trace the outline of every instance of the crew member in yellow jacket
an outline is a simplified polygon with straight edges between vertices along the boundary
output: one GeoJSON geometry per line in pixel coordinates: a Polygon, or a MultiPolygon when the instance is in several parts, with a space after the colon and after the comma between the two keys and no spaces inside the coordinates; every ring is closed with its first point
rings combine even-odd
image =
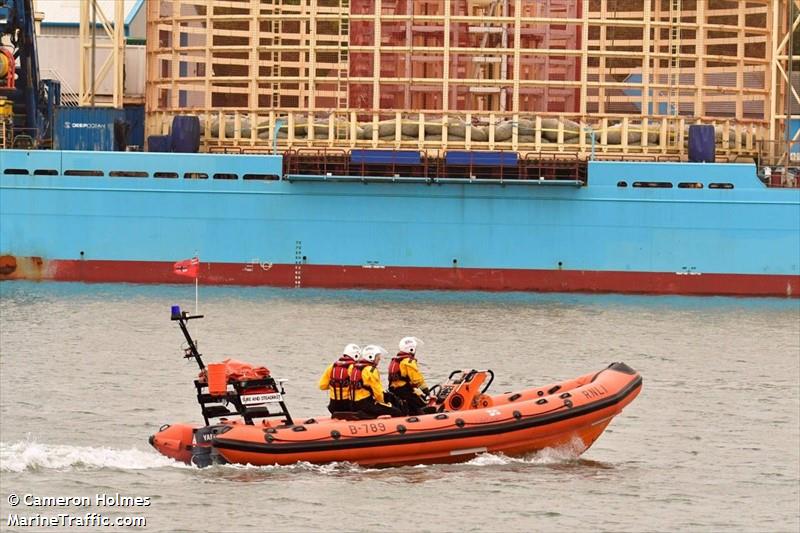
{"type": "Polygon", "coordinates": [[[328,390],[330,398],[328,408],[332,415],[335,412],[352,411],[352,403],[350,381],[350,375],[352,367],[360,355],[361,350],[359,346],[351,343],[345,346],[341,357],[336,361],[329,365],[323,373],[319,381],[319,388],[322,390],[328,390]]]}
{"type": "Polygon", "coordinates": [[[350,372],[351,392],[354,410],[375,417],[382,415],[401,416],[402,412],[389,404],[386,400],[379,372],[377,366],[382,355],[388,354],[382,347],[375,345],[369,345],[364,347],[359,358],[352,367],[350,372]]]}
{"type": "Polygon", "coordinates": [[[415,337],[405,337],[399,341],[399,351],[389,364],[388,376],[389,382],[389,390],[405,403],[408,415],[416,415],[422,413],[426,405],[424,397],[428,395],[429,391],[423,375],[417,365],[416,357],[419,347],[423,344],[421,340],[415,337]]]}

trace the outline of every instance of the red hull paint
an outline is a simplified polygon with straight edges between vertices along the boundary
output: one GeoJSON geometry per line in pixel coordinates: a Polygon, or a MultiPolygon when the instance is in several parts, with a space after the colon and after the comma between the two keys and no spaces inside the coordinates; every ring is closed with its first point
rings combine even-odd
{"type": "MultiPolygon", "coordinates": [[[[368,288],[515,291],[717,295],[797,297],[800,293],[800,275],[701,274],[689,275],[675,273],[603,271],[406,267],[374,267],[291,264],[262,266],[257,264],[201,263],[200,282],[207,285],[228,285],[333,288],[368,288]]],[[[174,275],[172,262],[76,260],[43,260],[39,258],[13,258],[14,265],[9,265],[9,256],[5,256],[4,268],[0,269],[0,279],[32,279],[66,281],[152,283],[192,283],[193,279],[174,275]]]]}

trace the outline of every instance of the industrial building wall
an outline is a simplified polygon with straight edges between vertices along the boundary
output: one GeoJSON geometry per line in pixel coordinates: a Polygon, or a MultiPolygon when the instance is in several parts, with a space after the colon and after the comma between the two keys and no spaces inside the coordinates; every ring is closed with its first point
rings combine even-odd
{"type": "MultiPolygon", "coordinates": [[[[648,145],[653,138],[683,146],[682,133],[668,133],[690,121],[726,122],[736,129],[736,144],[746,129],[749,147],[769,120],[773,9],[783,0],[284,0],[157,0],[147,3],[147,112],[153,119],[151,132],[160,132],[173,114],[191,112],[205,117],[205,137],[268,142],[278,117],[301,121],[326,121],[326,133],[317,137],[296,127],[284,136],[291,140],[363,141],[423,141],[422,129],[407,125],[372,133],[365,125],[410,119],[447,125],[453,119],[495,129],[500,122],[528,120],[539,133],[514,132],[513,147],[527,144],[564,143],[563,131],[542,136],[541,121],[555,119],[571,139],[584,127],[604,132],[602,142],[622,138],[620,144],[648,145]],[[605,132],[616,124],[621,132],[605,132]],[[628,123],[639,135],[628,134],[628,123]]],[[[497,136],[478,132],[473,141],[493,143],[497,136]]]]}
{"type": "MultiPolygon", "coordinates": [[[[68,105],[77,105],[80,82],[80,43],[78,35],[60,34],[45,34],[37,36],[37,46],[40,71],[43,79],[55,79],[61,82],[62,101],[68,105]]],[[[144,95],[146,64],[145,47],[141,45],[127,45],[125,51],[124,76],[124,95],[127,103],[138,99],[140,104],[144,95]]],[[[97,40],[100,45],[97,50],[96,64],[98,69],[110,55],[110,50],[104,47],[109,41],[105,35],[98,35],[97,40]]],[[[113,90],[112,80],[107,78],[100,81],[97,90],[98,98],[103,101],[110,101],[113,90]]]]}

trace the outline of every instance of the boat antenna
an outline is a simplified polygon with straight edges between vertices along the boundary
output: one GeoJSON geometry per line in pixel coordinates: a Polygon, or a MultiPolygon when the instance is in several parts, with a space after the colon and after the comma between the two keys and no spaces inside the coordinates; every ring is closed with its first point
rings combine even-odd
{"type": "Polygon", "coordinates": [[[185,311],[181,311],[180,306],[174,304],[171,308],[171,320],[178,321],[180,327],[188,343],[188,348],[185,349],[185,358],[194,358],[198,365],[201,371],[206,369],[202,360],[202,356],[198,351],[196,343],[192,338],[188,330],[187,325],[188,320],[203,318],[203,315],[190,315],[185,311]]]}
{"type": "Polygon", "coordinates": [[[194,258],[197,258],[198,270],[197,274],[194,276],[195,280],[195,315],[198,315],[199,311],[198,309],[199,303],[199,264],[200,266],[199,257],[199,252],[195,250],[194,258]]]}

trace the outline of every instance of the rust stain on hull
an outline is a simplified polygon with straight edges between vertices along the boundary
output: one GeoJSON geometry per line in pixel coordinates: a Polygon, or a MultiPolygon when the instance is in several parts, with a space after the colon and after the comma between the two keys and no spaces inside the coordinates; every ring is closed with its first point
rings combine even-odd
{"type": "Polygon", "coordinates": [[[40,257],[36,256],[30,257],[18,257],[11,255],[2,255],[0,258],[0,280],[22,279],[35,280],[40,280],[44,278],[44,260],[40,257]]]}
{"type": "Polygon", "coordinates": [[[0,257],[0,276],[4,278],[9,277],[16,271],[17,267],[17,262],[15,257],[10,255],[4,255],[0,257]]]}

